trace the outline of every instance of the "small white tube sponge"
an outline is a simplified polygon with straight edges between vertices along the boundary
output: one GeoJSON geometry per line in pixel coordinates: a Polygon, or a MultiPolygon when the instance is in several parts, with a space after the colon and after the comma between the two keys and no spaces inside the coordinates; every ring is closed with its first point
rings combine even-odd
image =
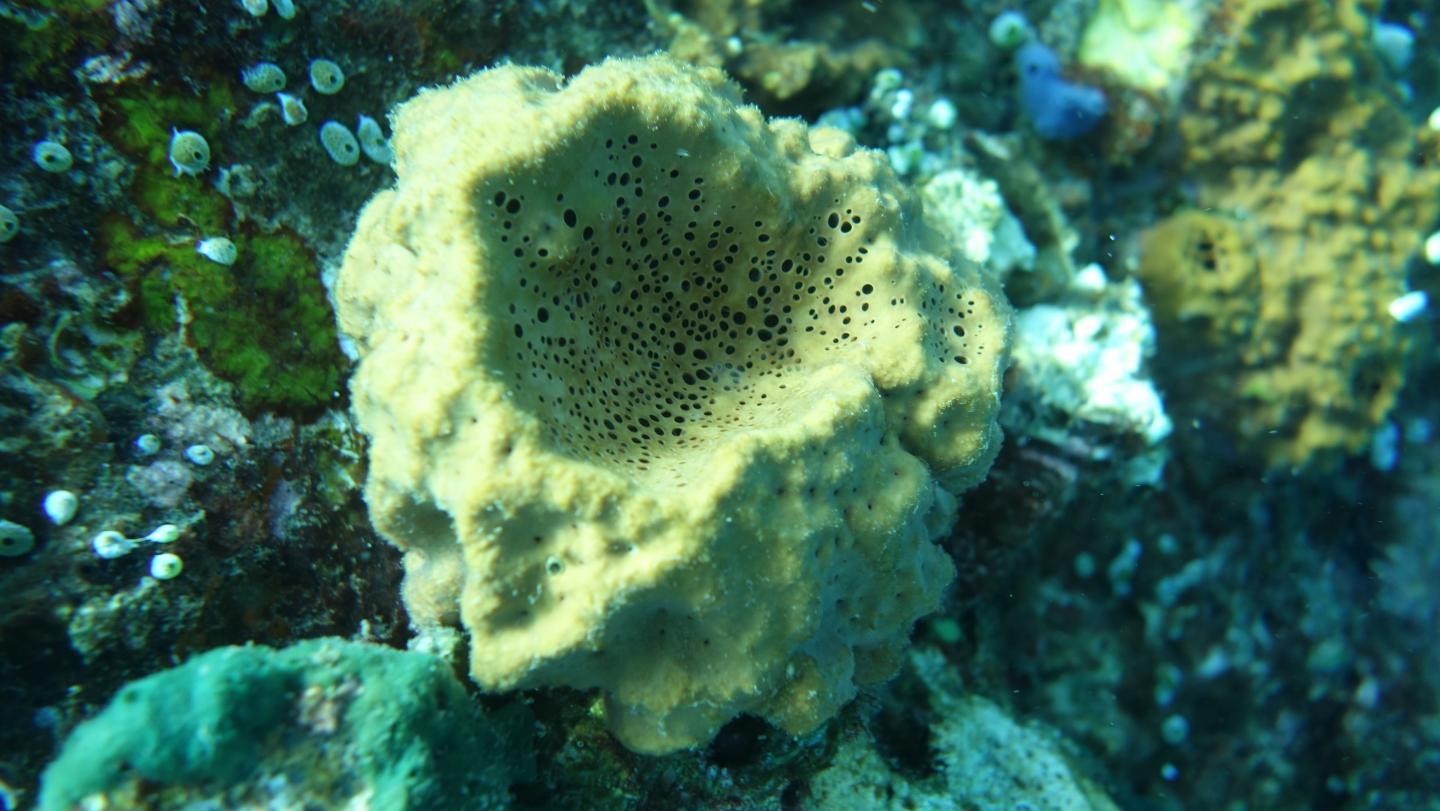
{"type": "Polygon", "coordinates": [[[1008,330],[1008,306],[972,267],[948,264],[880,152],[857,151],[844,135],[791,120],[766,122],[719,73],[656,57],[606,61],[569,81],[541,68],[501,67],[416,96],[394,114],[395,186],[367,204],[348,249],[335,291],[340,322],[362,355],[352,386],[359,423],[372,438],[366,497],[376,529],[407,552],[405,598],[420,626],[462,622],[470,632],[470,674],[487,690],[554,685],[603,689],[611,729],[636,751],[660,753],[703,743],[738,712],[756,713],[797,734],[816,728],[864,685],[890,676],[914,621],[937,606],[954,566],[934,542],[954,520],[954,493],[981,480],[998,448],[997,405],[1008,330]]]}

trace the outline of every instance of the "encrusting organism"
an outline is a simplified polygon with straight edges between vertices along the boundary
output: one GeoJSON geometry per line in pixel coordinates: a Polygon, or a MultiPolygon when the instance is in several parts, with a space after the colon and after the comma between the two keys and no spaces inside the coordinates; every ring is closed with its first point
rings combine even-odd
{"type": "Polygon", "coordinates": [[[955,569],[934,541],[951,528],[956,494],[982,480],[1000,444],[996,416],[1009,327],[1008,305],[988,280],[924,226],[920,204],[895,178],[883,153],[857,149],[847,134],[790,120],[766,121],[719,72],[656,57],[606,61],[567,81],[547,70],[510,65],[419,94],[392,115],[397,186],[372,198],[360,217],[336,284],[337,314],[362,356],[351,386],[360,426],[371,436],[367,502],[377,529],[406,552],[405,603],[420,629],[462,623],[472,636],[470,675],[487,690],[553,685],[603,690],[609,727],[629,748],[658,754],[702,743],[739,712],[757,714],[798,735],[815,729],[865,685],[888,678],[898,665],[914,620],[935,609],[955,569]]]}

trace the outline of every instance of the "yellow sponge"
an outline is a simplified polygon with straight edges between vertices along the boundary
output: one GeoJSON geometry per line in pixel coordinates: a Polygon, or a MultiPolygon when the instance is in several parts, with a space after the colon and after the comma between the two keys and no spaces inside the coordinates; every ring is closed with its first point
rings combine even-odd
{"type": "Polygon", "coordinates": [[[357,416],[371,439],[367,499],[376,529],[406,551],[405,601],[418,625],[463,623],[470,633],[470,673],[487,690],[552,685],[603,689],[611,728],[631,749],[658,753],[700,744],[737,713],[757,713],[798,734],[816,728],[863,685],[890,676],[914,619],[935,608],[954,567],[933,541],[954,519],[954,493],[982,478],[999,445],[995,418],[1008,329],[1008,307],[973,269],[949,264],[880,154],[856,150],[845,136],[792,121],[766,122],[719,73],[654,58],[606,61],[568,81],[546,70],[504,66],[419,95],[393,116],[398,185],[367,204],[345,257],[336,292],[340,323],[363,355],[352,383],[357,416]]]}

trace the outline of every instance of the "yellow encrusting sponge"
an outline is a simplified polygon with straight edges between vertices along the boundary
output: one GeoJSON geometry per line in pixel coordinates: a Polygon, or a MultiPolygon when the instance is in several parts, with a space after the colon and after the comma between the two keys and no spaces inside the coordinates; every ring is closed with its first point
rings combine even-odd
{"type": "Polygon", "coordinates": [[[604,690],[610,726],[636,751],[661,753],[702,743],[739,712],[755,713],[796,734],[816,728],[864,685],[891,675],[914,620],[936,607],[954,566],[933,541],[950,529],[956,493],[982,479],[1000,444],[995,418],[1010,316],[1001,295],[971,267],[951,263],[879,153],[857,150],[845,135],[792,120],[766,121],[722,75],[659,56],[594,65],[569,81],[543,69],[502,66],[418,95],[394,113],[395,188],[380,193],[364,208],[335,289],[340,323],[363,355],[352,384],[359,423],[372,439],[366,496],[376,528],[406,552],[405,601],[417,625],[463,624],[471,635],[471,674],[487,690],[554,685],[604,690]]]}

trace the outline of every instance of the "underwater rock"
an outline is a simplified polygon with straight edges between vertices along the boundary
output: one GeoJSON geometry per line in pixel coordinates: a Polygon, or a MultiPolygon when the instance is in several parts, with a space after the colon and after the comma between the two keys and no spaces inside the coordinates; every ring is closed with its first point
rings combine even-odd
{"type": "Polygon", "coordinates": [[[38,807],[45,811],[65,811],[77,807],[144,807],[161,809],[286,804],[328,808],[365,807],[389,809],[506,809],[510,774],[528,769],[525,727],[486,718],[439,658],[325,637],[282,649],[254,646],[220,648],[195,657],[185,664],[127,684],[104,711],[74,729],[59,757],[45,770],[38,807]]]}

